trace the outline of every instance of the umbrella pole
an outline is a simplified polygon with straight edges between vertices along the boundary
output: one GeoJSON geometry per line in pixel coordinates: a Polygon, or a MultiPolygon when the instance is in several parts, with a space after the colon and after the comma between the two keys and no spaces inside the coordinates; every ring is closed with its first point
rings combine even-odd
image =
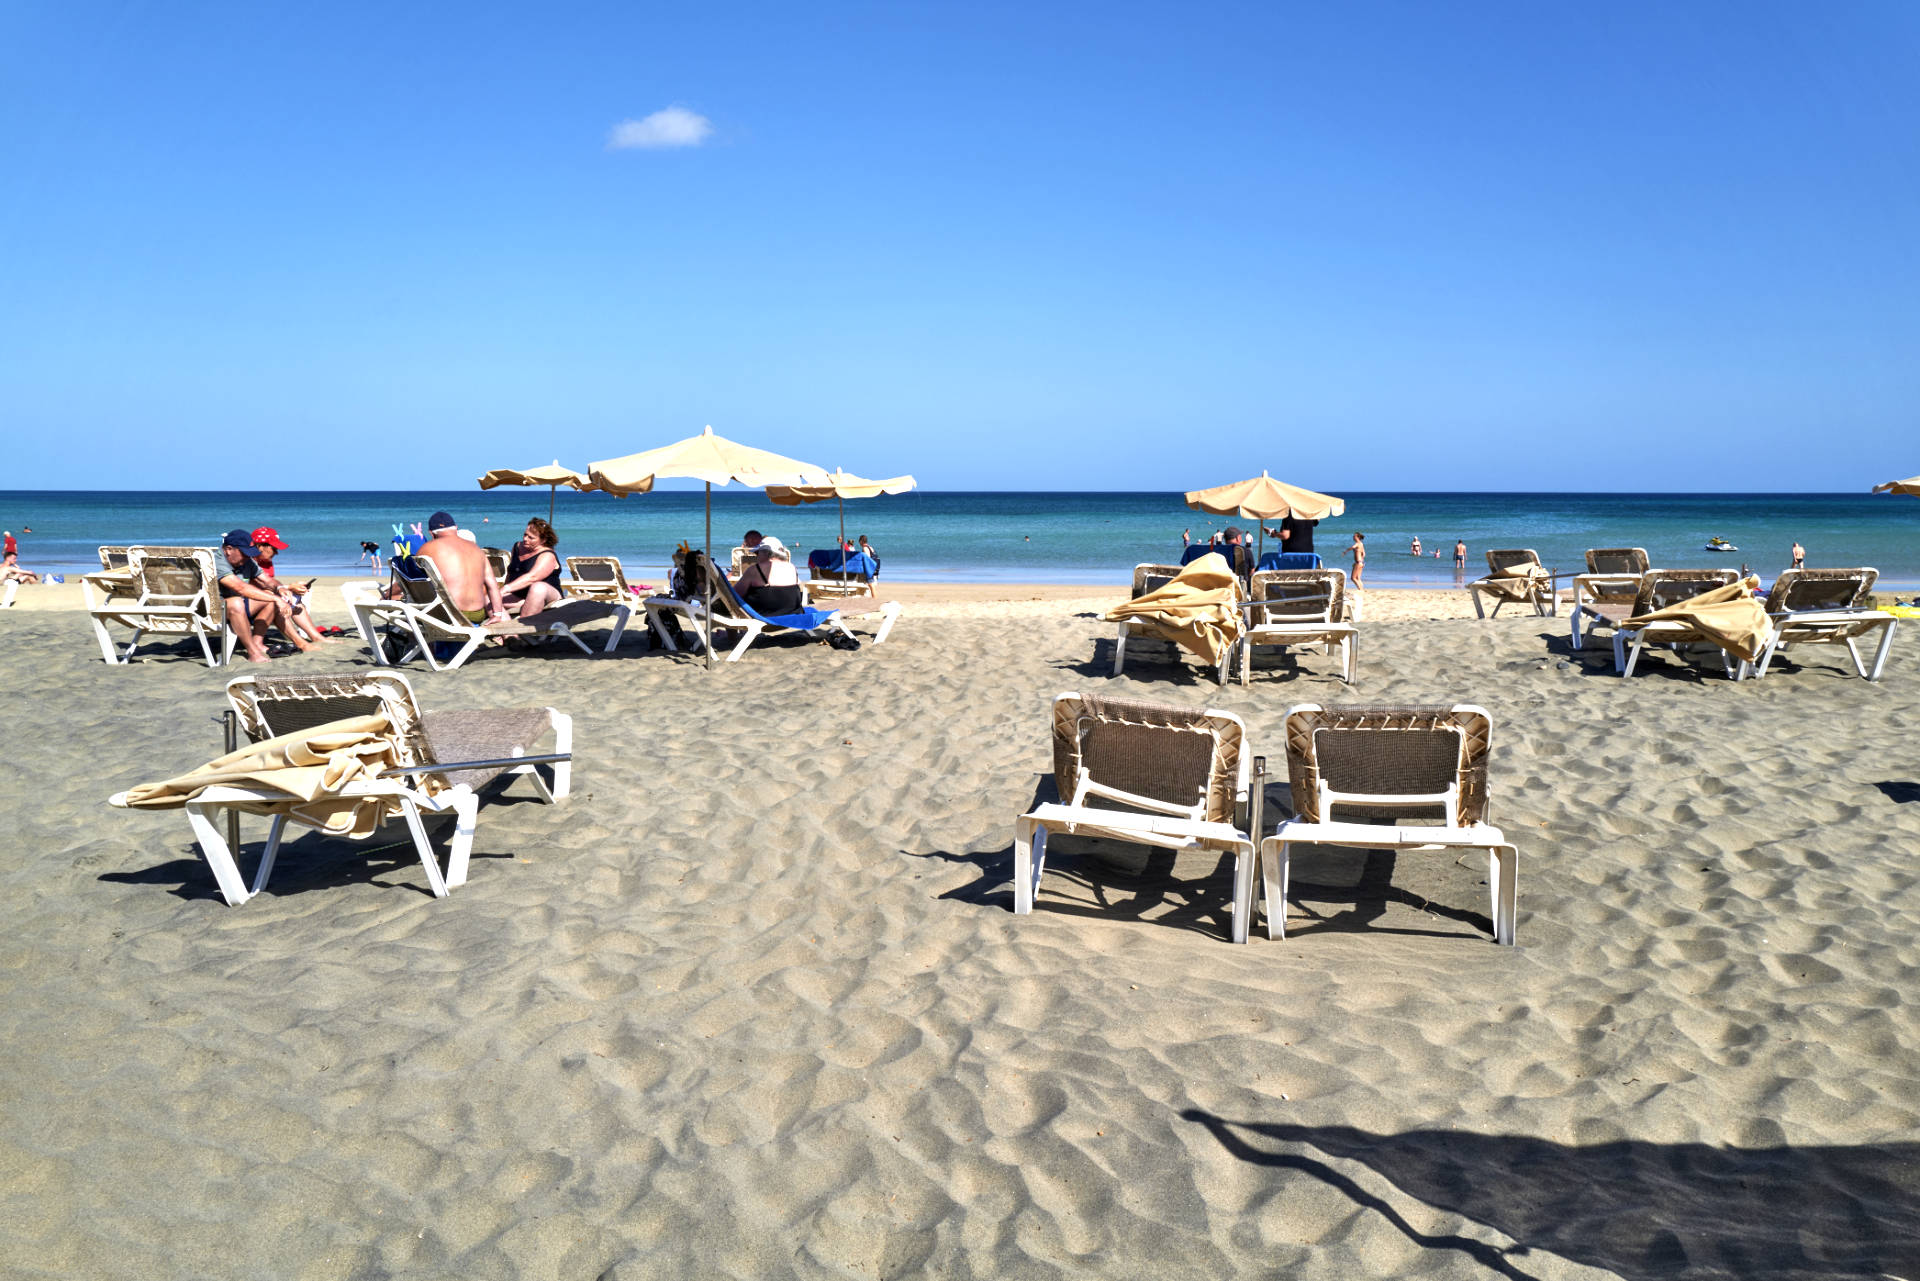
{"type": "Polygon", "coordinates": [[[846,551],[846,543],[844,527],[844,496],[840,495],[838,499],[840,532],[838,550],[840,554],[841,568],[845,569],[846,551]]]}
{"type": "Polygon", "coordinates": [[[715,633],[712,606],[713,594],[712,575],[716,572],[712,556],[711,519],[711,481],[705,483],[705,529],[707,572],[704,578],[704,596],[706,643],[706,666],[708,671],[712,670],[714,638],[715,633]]]}
{"type": "Polygon", "coordinates": [[[554,502],[557,491],[557,483],[549,486],[550,492],[550,501],[549,524],[551,526],[554,516],[554,502]]]}

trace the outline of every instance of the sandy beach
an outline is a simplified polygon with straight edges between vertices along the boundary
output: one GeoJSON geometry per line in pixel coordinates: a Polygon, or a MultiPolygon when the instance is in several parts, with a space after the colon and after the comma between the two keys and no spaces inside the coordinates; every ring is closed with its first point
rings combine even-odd
{"type": "MultiPolygon", "coordinates": [[[[1569,654],[1563,618],[1474,621],[1464,592],[1368,592],[1356,689],[1311,654],[1222,689],[1191,664],[1145,660],[1110,678],[1112,588],[899,587],[906,610],[888,643],[847,653],[790,638],[713,671],[630,638],[614,656],[484,653],[459,672],[407,671],[428,709],[552,705],[575,716],[575,796],[549,808],[521,781],[481,811],[470,883],[436,901],[400,828],[360,845],[308,835],[288,843],[268,891],[237,909],[222,903],[181,814],[110,810],[107,796],[217,756],[225,680],[184,646],[105,666],[69,587],[26,587],[0,619],[5,836],[0,948],[0,1275],[25,1278],[1415,1276],[1698,1278],[1920,1277],[1920,944],[1919,636],[1902,634],[1878,685],[1856,678],[1839,646],[1797,650],[1763,682],[1738,684],[1662,655],[1623,681],[1600,650],[1569,654]],[[1049,788],[1048,700],[1073,689],[1233,710],[1276,764],[1284,712],[1299,702],[1477,702],[1493,714],[1492,818],[1520,848],[1518,948],[1491,943],[1483,859],[1321,850],[1296,858],[1288,940],[1229,944],[1230,860],[1057,852],[1033,916],[1011,914],[1012,820],[1049,788]]],[[[358,640],[267,668],[283,674],[363,665],[358,640]]],[[[266,824],[249,820],[241,868],[250,874],[266,824]]],[[[323,584],[321,621],[350,621],[323,584]]]]}

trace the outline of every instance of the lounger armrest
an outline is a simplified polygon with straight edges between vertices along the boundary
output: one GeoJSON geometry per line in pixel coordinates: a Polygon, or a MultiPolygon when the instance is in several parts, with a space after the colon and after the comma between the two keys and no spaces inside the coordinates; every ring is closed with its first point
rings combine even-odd
{"type": "Polygon", "coordinates": [[[437,762],[433,764],[396,768],[383,771],[374,777],[388,778],[435,774],[448,774],[459,771],[477,769],[501,769],[530,764],[551,764],[571,762],[572,752],[557,752],[458,762],[437,762]]]}
{"type": "Polygon", "coordinates": [[[1071,805],[1075,809],[1084,808],[1085,797],[1095,796],[1155,812],[1198,821],[1205,808],[1205,797],[1194,805],[1186,806],[1136,794],[1102,784],[1093,779],[1089,773],[1083,771],[1071,805]]]}
{"type": "Polygon", "coordinates": [[[1266,843],[1319,843],[1344,846],[1385,847],[1425,846],[1479,848],[1509,844],[1500,828],[1480,823],[1459,827],[1382,825],[1345,822],[1310,822],[1297,818],[1290,818],[1283,821],[1266,843]]]}

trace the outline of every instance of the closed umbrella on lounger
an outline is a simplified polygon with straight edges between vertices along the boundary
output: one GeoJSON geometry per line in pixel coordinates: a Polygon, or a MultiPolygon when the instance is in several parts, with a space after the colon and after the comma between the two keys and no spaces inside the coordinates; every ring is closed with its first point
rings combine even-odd
{"type": "Polygon", "coordinates": [[[1265,522],[1288,517],[1315,521],[1344,514],[1344,500],[1275,480],[1264,469],[1260,477],[1184,494],[1188,506],[1216,515],[1233,515],[1256,521],[1259,527],[1259,547],[1263,551],[1265,522]]]}
{"type": "Polygon", "coordinates": [[[479,487],[484,490],[504,485],[549,487],[550,492],[549,523],[553,520],[555,491],[563,484],[579,492],[591,488],[589,478],[562,466],[556,460],[549,465],[526,469],[495,469],[478,478],[479,487]]]}
{"type": "MultiPolygon", "coordinates": [[[[619,496],[650,492],[658,478],[699,479],[706,484],[705,526],[707,559],[711,566],[711,486],[738,482],[751,487],[825,485],[829,474],[817,466],[718,437],[708,425],[701,434],[662,447],[590,465],[589,487],[619,496]]],[[[710,578],[706,585],[704,605],[711,635],[712,599],[710,578]]],[[[707,644],[707,665],[712,666],[712,643],[707,644]]]]}
{"type": "Polygon", "coordinates": [[[907,492],[915,487],[915,478],[909,475],[880,480],[863,479],[836,469],[823,485],[790,486],[782,485],[767,487],[768,498],[775,504],[789,506],[835,499],[839,500],[840,529],[839,550],[844,557],[846,544],[844,522],[844,501],[848,498],[869,498],[907,492]]]}

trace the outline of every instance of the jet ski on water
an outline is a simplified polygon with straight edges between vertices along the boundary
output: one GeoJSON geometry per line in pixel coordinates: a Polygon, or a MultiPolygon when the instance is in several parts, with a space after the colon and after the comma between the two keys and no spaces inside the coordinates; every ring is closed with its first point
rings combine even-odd
{"type": "Polygon", "coordinates": [[[1740,550],[1737,546],[1722,538],[1716,536],[1710,538],[1704,546],[1705,551],[1721,553],[1735,553],[1740,550]]]}

